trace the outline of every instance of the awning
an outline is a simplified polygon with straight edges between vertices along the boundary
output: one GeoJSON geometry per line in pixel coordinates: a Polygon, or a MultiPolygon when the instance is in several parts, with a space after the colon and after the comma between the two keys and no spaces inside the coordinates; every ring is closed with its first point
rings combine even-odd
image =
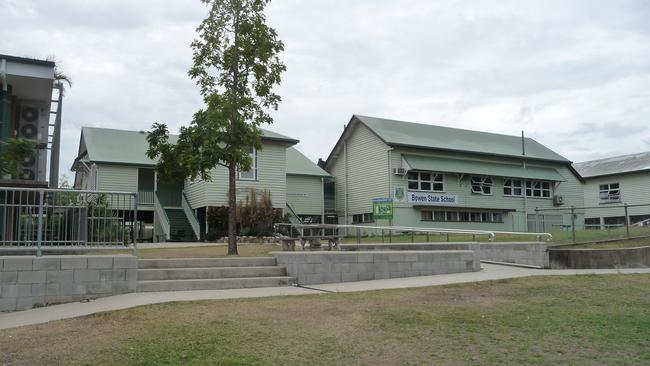
{"type": "Polygon", "coordinates": [[[403,159],[407,165],[407,170],[423,170],[427,171],[495,176],[532,179],[554,181],[566,181],[566,179],[553,168],[548,168],[529,166],[525,168],[520,165],[496,163],[480,161],[452,159],[448,158],[430,157],[411,155],[402,155],[403,159]]]}

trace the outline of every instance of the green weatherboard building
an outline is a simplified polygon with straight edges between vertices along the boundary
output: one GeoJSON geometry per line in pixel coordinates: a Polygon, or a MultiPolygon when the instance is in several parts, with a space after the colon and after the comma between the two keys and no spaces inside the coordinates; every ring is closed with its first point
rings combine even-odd
{"type": "MultiPolygon", "coordinates": [[[[386,225],[500,230],[505,231],[535,231],[535,208],[558,208],[583,205],[584,199],[581,178],[572,167],[570,161],[530,138],[526,138],[354,115],[324,165],[335,181],[334,210],[340,224],[386,225]],[[378,209],[378,199],[392,199],[392,220],[388,214],[375,217],[372,212],[378,209]]],[[[540,215],[540,230],[560,229],[572,222],[568,210],[547,211],[540,215]]],[[[578,216],[577,223],[584,219],[578,216]]]]}
{"type": "MultiPolygon", "coordinates": [[[[74,183],[76,189],[108,191],[138,192],[138,220],[146,224],[153,224],[153,241],[191,241],[204,238],[209,229],[206,218],[208,207],[227,207],[228,176],[226,168],[220,167],[213,169],[211,181],[189,180],[173,183],[158,181],[154,169],[155,161],[146,157],[147,141],[145,132],[100,128],[83,127],[81,133],[78,154],[71,169],[76,172],[74,183]],[[167,225],[163,225],[162,220],[166,221],[167,225]],[[169,226],[169,232],[164,231],[169,226]]],[[[263,149],[251,151],[253,165],[250,171],[239,172],[237,186],[237,201],[244,201],[251,188],[270,191],[273,207],[300,218],[305,222],[320,223],[325,214],[323,187],[330,175],[293,147],[298,140],[263,129],[263,149]]],[[[178,137],[171,136],[172,140],[178,137]]]]}

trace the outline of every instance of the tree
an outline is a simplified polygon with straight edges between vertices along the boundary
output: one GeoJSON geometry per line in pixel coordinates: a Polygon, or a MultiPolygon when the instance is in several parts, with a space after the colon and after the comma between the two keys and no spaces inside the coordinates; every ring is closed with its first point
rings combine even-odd
{"type": "Polygon", "coordinates": [[[273,119],[268,113],[271,109],[276,110],[281,99],[272,89],[281,82],[281,73],[287,69],[278,56],[285,49],[275,30],[267,25],[264,10],[270,0],[200,0],[209,7],[209,14],[197,28],[198,38],[192,42],[193,65],[187,74],[196,81],[206,107],[196,112],[189,127],[182,127],[176,144],[170,143],[167,125],[155,122],[148,137],[149,147],[147,154],[152,160],[158,158],[156,169],[162,180],[189,178],[211,180],[210,170],[218,166],[227,167],[229,176],[228,205],[228,254],[237,254],[236,231],[236,182],[237,170],[249,170],[252,163],[249,154],[251,148],[262,149],[260,125],[273,123],[273,119]]]}
{"type": "Polygon", "coordinates": [[[34,159],[36,155],[36,144],[32,141],[24,139],[12,138],[0,142],[0,173],[10,175],[13,179],[18,179],[22,178],[20,174],[21,173],[18,168],[20,164],[30,159],[34,159]]]}

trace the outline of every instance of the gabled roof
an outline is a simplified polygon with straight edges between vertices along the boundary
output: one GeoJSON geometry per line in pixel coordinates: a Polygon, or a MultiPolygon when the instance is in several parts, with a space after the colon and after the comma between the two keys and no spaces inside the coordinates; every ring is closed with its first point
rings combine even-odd
{"type": "Polygon", "coordinates": [[[330,177],[330,174],[325,171],[295,148],[291,147],[286,150],[286,174],[292,175],[318,176],[323,177],[330,177]]]}
{"type": "MultiPolygon", "coordinates": [[[[87,153],[87,160],[91,162],[99,162],[120,164],[141,165],[155,165],[155,161],[149,159],[146,155],[148,144],[146,140],[147,133],[143,131],[136,131],[89,127],[82,127],[81,138],[85,145],[87,153]]],[[[293,145],[299,141],[283,135],[263,129],[261,129],[263,134],[262,140],[284,142],[289,145],[293,145]]],[[[178,135],[170,135],[170,141],[174,143],[178,140],[178,135]]],[[[79,151],[79,156],[83,155],[84,151],[79,151]]]]}
{"type": "Polygon", "coordinates": [[[587,178],[610,175],[631,173],[645,171],[650,171],[650,152],[644,152],[642,153],[632,154],[613,157],[572,164],[575,168],[583,177],[587,178]]]}
{"type": "Polygon", "coordinates": [[[351,124],[355,119],[365,125],[389,146],[397,146],[473,153],[541,160],[554,161],[565,163],[570,163],[570,161],[531,138],[524,138],[525,156],[522,155],[522,140],[521,136],[506,135],[454,128],[371,117],[355,115],[352,119],[351,124]]]}

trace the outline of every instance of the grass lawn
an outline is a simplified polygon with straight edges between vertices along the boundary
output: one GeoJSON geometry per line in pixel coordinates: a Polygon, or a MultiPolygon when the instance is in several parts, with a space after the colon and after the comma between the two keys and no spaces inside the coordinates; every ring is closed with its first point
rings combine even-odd
{"type": "Polygon", "coordinates": [[[55,364],[90,365],[373,365],[513,365],[528,364],[633,365],[650,364],[650,275],[589,275],[585,276],[539,277],[414,289],[389,290],[346,294],[330,294],[259,299],[160,304],[54,322],[47,324],[0,331],[0,364],[36,365],[55,364]]]}
{"type": "MultiPolygon", "coordinates": [[[[178,248],[138,248],[138,257],[142,259],[155,258],[181,258],[204,257],[227,257],[227,245],[220,245],[218,246],[188,247],[178,248]]],[[[238,246],[238,252],[239,256],[267,256],[270,251],[280,251],[281,247],[274,244],[240,244],[238,246]]],[[[131,250],[117,250],[93,251],[87,253],[90,254],[103,255],[108,254],[131,254],[131,250]]]]}

